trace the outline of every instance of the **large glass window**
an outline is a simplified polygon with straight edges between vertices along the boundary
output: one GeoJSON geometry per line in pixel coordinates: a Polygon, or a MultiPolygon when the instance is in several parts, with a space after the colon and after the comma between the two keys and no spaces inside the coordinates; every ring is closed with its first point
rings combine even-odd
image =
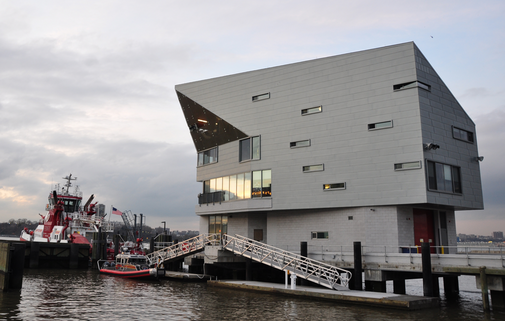
{"type": "Polygon", "coordinates": [[[455,193],[462,193],[460,172],[460,168],[455,166],[429,161],[427,162],[428,176],[428,189],[433,190],[444,192],[455,193]]]}
{"type": "Polygon", "coordinates": [[[260,159],[260,149],[261,151],[260,142],[260,137],[258,136],[254,136],[256,137],[251,137],[240,141],[239,144],[239,161],[258,160],[260,159]]]}
{"type": "Polygon", "coordinates": [[[211,179],[203,182],[204,189],[204,195],[201,195],[200,204],[212,202],[218,202],[253,198],[270,197],[272,196],[271,176],[271,170],[262,170],[258,171],[248,172],[211,179]]]}
{"type": "Polygon", "coordinates": [[[202,166],[208,164],[214,163],[218,161],[218,148],[216,147],[211,149],[210,149],[198,153],[198,166],[202,166]]]}

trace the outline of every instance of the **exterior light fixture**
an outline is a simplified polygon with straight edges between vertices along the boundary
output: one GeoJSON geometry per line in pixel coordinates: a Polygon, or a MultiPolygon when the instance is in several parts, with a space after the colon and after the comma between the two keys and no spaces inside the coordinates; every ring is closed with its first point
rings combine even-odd
{"type": "Polygon", "coordinates": [[[480,162],[482,162],[484,158],[483,156],[477,156],[479,157],[475,157],[475,161],[480,162]]]}
{"type": "Polygon", "coordinates": [[[424,144],[423,146],[425,150],[435,150],[440,148],[441,147],[437,144],[431,143],[426,143],[428,144],[424,144]]]}

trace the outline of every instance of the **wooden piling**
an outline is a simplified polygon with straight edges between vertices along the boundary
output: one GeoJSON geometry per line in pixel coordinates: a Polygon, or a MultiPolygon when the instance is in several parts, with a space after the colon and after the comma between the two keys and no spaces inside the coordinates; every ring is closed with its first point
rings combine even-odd
{"type": "Polygon", "coordinates": [[[479,268],[480,273],[480,277],[481,287],[482,294],[483,308],[486,312],[490,310],[489,300],[488,289],[486,272],[486,268],[487,267],[483,266],[479,268]]]}
{"type": "Polygon", "coordinates": [[[354,283],[353,282],[354,288],[352,289],[361,291],[362,289],[362,261],[361,246],[361,242],[358,241],[353,243],[354,253],[354,271],[353,275],[354,283]]]}
{"type": "Polygon", "coordinates": [[[431,267],[431,258],[430,247],[429,243],[423,242],[421,246],[422,260],[423,287],[423,292],[424,296],[430,297],[434,297],[433,278],[431,267]]]}

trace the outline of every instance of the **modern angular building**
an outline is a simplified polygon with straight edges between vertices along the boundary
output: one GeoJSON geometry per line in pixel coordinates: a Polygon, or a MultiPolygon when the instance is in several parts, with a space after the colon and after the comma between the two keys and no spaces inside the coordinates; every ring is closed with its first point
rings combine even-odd
{"type": "Polygon", "coordinates": [[[483,209],[483,202],[475,125],[415,44],[411,42],[391,46],[296,63],[183,84],[175,87],[196,150],[197,180],[203,184],[195,210],[200,219],[200,232],[239,234],[282,248],[299,248],[300,241],[307,241],[309,245],[352,245],[352,241],[361,241],[363,245],[399,247],[429,242],[438,246],[456,245],[455,211],[483,209]]]}

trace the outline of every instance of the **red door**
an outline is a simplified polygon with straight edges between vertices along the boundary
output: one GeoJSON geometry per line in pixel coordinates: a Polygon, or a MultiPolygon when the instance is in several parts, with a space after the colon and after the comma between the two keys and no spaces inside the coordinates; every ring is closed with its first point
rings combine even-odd
{"type": "MultiPolygon", "coordinates": [[[[420,247],[422,242],[429,242],[431,246],[435,246],[434,220],[433,211],[429,210],[417,209],[413,209],[414,221],[414,229],[415,245],[418,246],[418,253],[420,253],[421,249],[420,247]]],[[[435,248],[431,248],[431,253],[435,253],[435,248]]]]}

